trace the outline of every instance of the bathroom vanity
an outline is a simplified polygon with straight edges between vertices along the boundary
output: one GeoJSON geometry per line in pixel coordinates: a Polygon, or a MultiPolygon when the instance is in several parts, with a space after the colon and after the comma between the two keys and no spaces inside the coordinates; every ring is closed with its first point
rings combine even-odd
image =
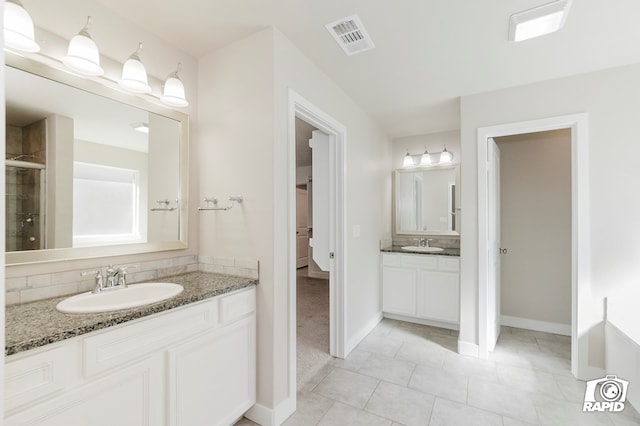
{"type": "Polygon", "coordinates": [[[168,278],[167,282],[182,284],[185,290],[173,299],[144,307],[110,313],[73,315],[57,312],[54,307],[61,298],[9,307],[5,355],[5,425],[37,424],[80,425],[229,425],[255,403],[256,346],[255,333],[255,280],[208,273],[196,272],[168,278]]]}
{"type": "Polygon", "coordinates": [[[408,253],[396,247],[386,249],[381,253],[382,301],[384,317],[453,329],[458,329],[459,323],[459,253],[457,249],[447,249],[437,254],[418,254],[408,253]]]}

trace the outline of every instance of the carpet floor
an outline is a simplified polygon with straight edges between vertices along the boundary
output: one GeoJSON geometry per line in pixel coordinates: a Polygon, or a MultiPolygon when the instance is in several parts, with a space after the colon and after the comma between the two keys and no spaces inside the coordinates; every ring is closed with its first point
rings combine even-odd
{"type": "Polygon", "coordinates": [[[333,358],[329,355],[329,281],[327,280],[307,277],[307,267],[297,269],[297,386],[300,390],[306,382],[317,374],[319,370],[333,358]]]}

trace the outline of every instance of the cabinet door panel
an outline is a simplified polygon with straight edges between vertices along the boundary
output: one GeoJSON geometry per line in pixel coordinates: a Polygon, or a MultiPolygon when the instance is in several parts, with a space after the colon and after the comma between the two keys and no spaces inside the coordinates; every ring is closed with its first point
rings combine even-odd
{"type": "Polygon", "coordinates": [[[169,350],[169,424],[175,426],[206,426],[229,425],[255,403],[255,314],[223,328],[209,332],[181,345],[169,350]]]}
{"type": "Polygon", "coordinates": [[[416,314],[416,270],[412,269],[391,267],[383,267],[383,312],[415,316],[416,314]]]}
{"type": "Polygon", "coordinates": [[[60,426],[80,425],[103,426],[155,426],[164,424],[164,402],[163,361],[162,356],[155,356],[105,377],[88,383],[60,396],[51,399],[30,409],[24,410],[14,416],[5,418],[5,425],[9,426],[26,424],[33,425],[60,426]]]}
{"type": "Polygon", "coordinates": [[[458,274],[452,273],[429,271],[422,270],[419,274],[418,295],[418,316],[425,318],[442,321],[459,323],[459,291],[458,274]]]}

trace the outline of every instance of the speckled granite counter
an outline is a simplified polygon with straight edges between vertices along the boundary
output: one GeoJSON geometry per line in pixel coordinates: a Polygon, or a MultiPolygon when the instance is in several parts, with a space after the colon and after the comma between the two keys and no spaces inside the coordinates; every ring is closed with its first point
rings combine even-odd
{"type": "Polygon", "coordinates": [[[69,296],[43,300],[26,304],[9,306],[6,309],[5,344],[5,355],[10,355],[91,332],[209,298],[258,284],[256,279],[201,272],[194,272],[185,274],[162,278],[161,282],[170,282],[183,285],[184,291],[171,299],[137,308],[98,314],[64,314],[56,310],[57,303],[69,296]]]}
{"type": "Polygon", "coordinates": [[[381,248],[381,252],[407,253],[412,254],[429,255],[452,256],[460,256],[460,248],[444,248],[443,251],[427,253],[423,252],[403,250],[400,246],[390,246],[382,249],[381,248]]]}

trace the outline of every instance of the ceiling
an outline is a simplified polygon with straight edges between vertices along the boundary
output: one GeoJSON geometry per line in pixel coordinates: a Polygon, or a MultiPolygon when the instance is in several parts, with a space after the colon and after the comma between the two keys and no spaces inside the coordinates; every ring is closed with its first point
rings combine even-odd
{"type": "Polygon", "coordinates": [[[197,58],[224,45],[272,25],[278,28],[308,57],[374,118],[391,137],[398,137],[459,128],[460,115],[457,99],[462,96],[633,63],[640,62],[640,3],[636,0],[574,0],[564,27],[561,32],[519,43],[507,42],[509,15],[545,3],[551,0],[279,0],[96,0],[102,5],[197,58]],[[355,13],[358,14],[376,46],[373,50],[349,57],[345,55],[323,25],[355,13]]]}

